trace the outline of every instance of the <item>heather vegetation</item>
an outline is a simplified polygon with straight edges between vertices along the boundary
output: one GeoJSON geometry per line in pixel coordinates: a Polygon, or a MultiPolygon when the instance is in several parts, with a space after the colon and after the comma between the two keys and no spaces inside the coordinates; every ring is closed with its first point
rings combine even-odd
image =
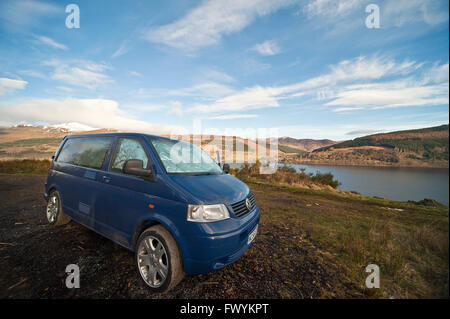
{"type": "Polygon", "coordinates": [[[50,166],[50,160],[37,160],[25,159],[23,160],[8,160],[0,161],[0,176],[5,174],[10,175],[45,175],[48,173],[50,166]]]}
{"type": "Polygon", "coordinates": [[[261,163],[258,160],[256,163],[251,165],[245,163],[242,168],[234,169],[230,170],[232,174],[241,179],[250,179],[262,181],[274,184],[283,184],[296,185],[311,186],[313,183],[319,186],[330,186],[333,188],[337,188],[340,184],[331,173],[322,173],[318,172],[314,174],[312,173],[306,173],[304,168],[298,173],[294,168],[287,166],[282,166],[277,169],[275,173],[271,174],[260,174],[261,163]]]}

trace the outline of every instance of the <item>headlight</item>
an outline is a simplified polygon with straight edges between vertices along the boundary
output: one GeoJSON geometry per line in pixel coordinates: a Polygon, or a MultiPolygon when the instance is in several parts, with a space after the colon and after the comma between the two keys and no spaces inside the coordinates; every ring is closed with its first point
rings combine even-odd
{"type": "Polygon", "coordinates": [[[222,220],[229,218],[229,214],[228,210],[225,205],[221,204],[215,204],[213,205],[188,205],[188,209],[187,220],[195,222],[211,222],[215,221],[222,220]]]}

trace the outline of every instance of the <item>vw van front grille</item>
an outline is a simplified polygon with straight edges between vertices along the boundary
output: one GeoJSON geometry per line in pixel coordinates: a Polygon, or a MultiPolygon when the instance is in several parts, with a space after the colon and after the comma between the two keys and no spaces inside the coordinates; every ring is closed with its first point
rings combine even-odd
{"type": "Polygon", "coordinates": [[[241,217],[242,217],[249,213],[256,205],[255,199],[253,194],[251,192],[245,199],[235,203],[231,205],[232,208],[235,215],[240,218],[241,217]],[[247,197],[248,198],[251,204],[251,205],[250,209],[247,208],[246,201],[247,197]]]}

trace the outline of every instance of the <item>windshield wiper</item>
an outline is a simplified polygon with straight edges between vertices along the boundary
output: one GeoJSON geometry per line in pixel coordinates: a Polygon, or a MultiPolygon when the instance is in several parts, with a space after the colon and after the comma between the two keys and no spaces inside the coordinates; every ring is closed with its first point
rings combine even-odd
{"type": "Polygon", "coordinates": [[[194,176],[209,175],[219,175],[219,174],[212,172],[200,172],[192,174],[194,176]]]}

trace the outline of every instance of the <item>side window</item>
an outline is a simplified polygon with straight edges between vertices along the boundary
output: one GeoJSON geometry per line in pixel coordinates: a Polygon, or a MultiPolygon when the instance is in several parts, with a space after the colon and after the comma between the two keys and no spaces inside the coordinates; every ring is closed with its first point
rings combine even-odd
{"type": "Polygon", "coordinates": [[[124,165],[127,160],[136,159],[143,161],[143,168],[147,168],[148,162],[148,158],[143,147],[139,141],[135,139],[127,138],[120,138],[118,144],[116,148],[116,152],[111,167],[111,171],[117,172],[121,173],[124,165]]]}
{"type": "Polygon", "coordinates": [[[66,141],[56,161],[97,169],[100,169],[102,166],[113,139],[112,137],[85,137],[81,138],[73,138],[66,141]]]}

